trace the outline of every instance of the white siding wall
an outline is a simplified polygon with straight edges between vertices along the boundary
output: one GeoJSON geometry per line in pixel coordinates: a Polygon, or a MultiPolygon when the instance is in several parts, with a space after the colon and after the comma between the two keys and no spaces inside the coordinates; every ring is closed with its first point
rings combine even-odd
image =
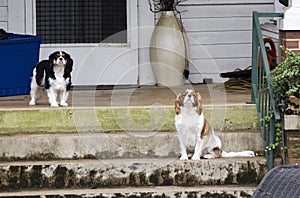
{"type": "Polygon", "coordinates": [[[0,0],[0,28],[2,28],[6,30],[7,30],[8,24],[8,17],[6,16],[8,16],[7,12],[8,14],[8,8],[7,1],[9,0],[0,0]]]}
{"type": "Polygon", "coordinates": [[[181,15],[183,23],[188,35],[191,46],[190,69],[190,80],[194,83],[202,82],[204,78],[213,78],[213,82],[221,82],[228,79],[222,79],[218,77],[221,72],[233,71],[235,68],[239,68],[243,69],[251,65],[251,45],[252,11],[266,12],[274,12],[274,0],[204,0],[188,0],[179,6],[179,10],[182,11],[181,15]]]}
{"type": "MultiPolygon", "coordinates": [[[[75,64],[72,74],[74,85],[92,86],[97,85],[136,85],[138,82],[138,38],[137,25],[138,21],[137,10],[137,0],[127,0],[128,19],[127,23],[129,31],[127,44],[42,44],[40,51],[40,59],[47,59],[50,53],[59,50],[63,50],[71,54],[75,64]]],[[[12,33],[27,34],[35,34],[35,0],[0,0],[0,9],[3,7],[6,12],[0,11],[0,28],[3,28],[12,33]],[[1,23],[2,17],[3,19],[3,23],[1,23]]]]}
{"type": "Polygon", "coordinates": [[[139,84],[142,85],[152,85],[156,84],[156,81],[153,72],[150,60],[150,48],[149,48],[151,40],[151,36],[155,25],[154,15],[153,14],[149,9],[149,7],[148,0],[139,0],[138,3],[138,18],[139,50],[139,84]]]}
{"type": "MultiPolygon", "coordinates": [[[[213,78],[213,82],[220,82],[226,80],[218,77],[221,72],[233,71],[236,68],[247,68],[251,63],[251,43],[252,11],[267,12],[274,12],[274,0],[188,0],[177,7],[181,11],[185,11],[181,13],[184,26],[187,31],[191,45],[190,70],[191,74],[189,79],[194,83],[202,82],[203,78],[213,78]]],[[[34,0],[0,0],[0,28],[3,28],[10,32],[31,34],[34,33],[34,13],[33,4],[34,0]]],[[[147,0],[138,0],[138,15],[137,17],[139,30],[138,34],[139,42],[138,50],[139,62],[139,84],[154,84],[155,80],[149,60],[149,44],[155,20],[154,16],[149,10],[147,0]]],[[[72,46],[73,55],[82,54],[82,46],[72,46]]],[[[46,57],[49,52],[54,48],[42,48],[42,58],[46,57]]],[[[104,47],[102,51],[109,52],[110,49],[104,47]]],[[[103,84],[112,83],[110,80],[103,84]]],[[[81,59],[79,56],[74,59],[81,59]]]]}

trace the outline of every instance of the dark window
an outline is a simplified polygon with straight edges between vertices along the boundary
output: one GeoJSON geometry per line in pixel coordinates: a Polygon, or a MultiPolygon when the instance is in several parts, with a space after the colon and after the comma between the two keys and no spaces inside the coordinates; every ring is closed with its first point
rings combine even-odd
{"type": "Polygon", "coordinates": [[[108,43],[127,43],[127,17],[126,0],[36,0],[36,25],[37,35],[42,36],[43,38],[43,43],[49,44],[54,43],[97,43],[101,42],[108,43]]]}

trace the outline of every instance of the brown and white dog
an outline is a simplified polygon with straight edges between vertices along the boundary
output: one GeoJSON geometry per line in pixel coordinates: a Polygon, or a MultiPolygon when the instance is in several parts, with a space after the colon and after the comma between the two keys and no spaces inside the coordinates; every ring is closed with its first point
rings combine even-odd
{"type": "Polygon", "coordinates": [[[213,158],[228,157],[250,157],[254,156],[254,152],[252,151],[232,152],[228,153],[221,150],[222,144],[220,138],[215,134],[213,129],[209,123],[205,118],[203,113],[202,100],[200,93],[190,89],[182,91],[176,98],[175,103],[175,124],[177,131],[180,145],[180,149],[181,155],[180,160],[188,160],[188,153],[194,152],[191,159],[194,160],[200,160],[201,157],[209,159],[213,158]]]}

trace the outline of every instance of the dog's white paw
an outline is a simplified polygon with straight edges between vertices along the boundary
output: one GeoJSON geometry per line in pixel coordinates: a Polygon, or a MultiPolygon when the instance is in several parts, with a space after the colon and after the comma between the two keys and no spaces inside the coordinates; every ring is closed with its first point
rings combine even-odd
{"type": "Polygon", "coordinates": [[[55,108],[60,106],[56,103],[51,103],[51,107],[54,107],[55,108]]]}
{"type": "Polygon", "coordinates": [[[36,102],[33,100],[32,99],[29,103],[30,106],[32,106],[36,105],[36,102]]]}
{"type": "Polygon", "coordinates": [[[198,155],[193,155],[191,159],[191,160],[196,161],[200,160],[200,156],[198,155]]]}
{"type": "Polygon", "coordinates": [[[181,154],[180,160],[188,160],[188,158],[187,154],[183,154],[182,156],[181,154]]]}
{"type": "Polygon", "coordinates": [[[69,104],[63,101],[61,101],[60,104],[60,106],[67,107],[68,105],[69,104]]]}
{"type": "Polygon", "coordinates": [[[207,154],[203,156],[203,158],[208,159],[214,159],[216,157],[212,154],[207,154]]]}

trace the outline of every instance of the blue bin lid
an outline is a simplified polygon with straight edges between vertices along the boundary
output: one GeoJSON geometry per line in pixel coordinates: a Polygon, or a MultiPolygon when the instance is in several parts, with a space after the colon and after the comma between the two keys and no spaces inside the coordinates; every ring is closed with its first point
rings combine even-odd
{"type": "Polygon", "coordinates": [[[41,43],[42,41],[42,37],[38,36],[30,35],[25,35],[19,34],[9,33],[7,34],[9,38],[10,39],[4,40],[0,40],[0,45],[4,45],[18,43],[26,43],[30,42],[30,43],[34,42],[38,42],[41,43]]]}

